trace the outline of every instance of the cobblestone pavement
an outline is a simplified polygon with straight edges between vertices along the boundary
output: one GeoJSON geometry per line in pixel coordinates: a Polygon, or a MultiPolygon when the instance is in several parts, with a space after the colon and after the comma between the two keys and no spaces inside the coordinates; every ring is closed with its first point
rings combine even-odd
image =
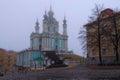
{"type": "Polygon", "coordinates": [[[0,76],[0,80],[99,80],[97,79],[102,80],[120,80],[120,69],[97,69],[89,68],[84,65],[77,65],[77,66],[65,68],[62,68],[48,69],[35,72],[23,73],[18,73],[6,74],[5,76],[1,77],[0,76]]]}

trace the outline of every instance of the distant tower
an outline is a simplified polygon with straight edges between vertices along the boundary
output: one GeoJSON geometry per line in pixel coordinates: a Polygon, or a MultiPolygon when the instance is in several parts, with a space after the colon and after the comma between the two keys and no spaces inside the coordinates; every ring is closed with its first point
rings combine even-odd
{"type": "Polygon", "coordinates": [[[48,13],[49,17],[52,18],[53,18],[54,12],[53,14],[52,7],[50,5],[50,11],[48,13]]]}
{"type": "Polygon", "coordinates": [[[33,50],[39,50],[40,49],[40,45],[39,34],[39,25],[38,18],[35,24],[35,32],[32,33],[30,37],[30,42],[32,51],[33,50]]]}
{"type": "Polygon", "coordinates": [[[66,18],[64,15],[63,26],[63,42],[64,46],[63,47],[65,52],[69,51],[68,50],[68,40],[67,29],[67,25],[66,21],[67,23],[66,18]]]}
{"type": "Polygon", "coordinates": [[[46,10],[45,11],[43,22],[43,32],[46,32],[44,33],[48,32],[48,31],[47,27],[48,28],[47,24],[48,16],[46,10]]]}
{"type": "Polygon", "coordinates": [[[67,35],[67,26],[66,21],[66,17],[64,15],[63,26],[63,35],[67,35]]]}
{"type": "Polygon", "coordinates": [[[37,18],[35,29],[35,33],[39,33],[39,23],[37,18]]]}

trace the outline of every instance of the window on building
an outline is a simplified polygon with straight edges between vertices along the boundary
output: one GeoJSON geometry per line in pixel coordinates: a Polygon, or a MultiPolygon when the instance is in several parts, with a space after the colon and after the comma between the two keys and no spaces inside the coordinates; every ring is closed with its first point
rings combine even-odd
{"type": "Polygon", "coordinates": [[[113,29],[115,25],[116,24],[112,22],[111,28],[112,27],[113,29]]]}
{"type": "Polygon", "coordinates": [[[113,48],[114,52],[114,54],[116,54],[116,50],[117,49],[113,48]]]}
{"type": "Polygon", "coordinates": [[[104,44],[106,43],[106,37],[101,37],[101,43],[104,44]]]}
{"type": "Polygon", "coordinates": [[[117,36],[113,31],[112,36],[112,38],[114,42],[116,42],[116,38],[117,36]]]}
{"type": "Polygon", "coordinates": [[[89,37],[90,42],[94,44],[96,41],[95,37],[95,33],[92,32],[90,33],[88,39],[89,37]]]}
{"type": "Polygon", "coordinates": [[[96,54],[96,50],[94,48],[92,51],[93,56],[94,55],[96,54]]]}
{"type": "Polygon", "coordinates": [[[103,55],[106,55],[106,49],[102,49],[102,51],[101,51],[103,55]]]}
{"type": "Polygon", "coordinates": [[[101,30],[103,30],[104,29],[106,25],[104,21],[103,20],[100,24],[101,30]]]}
{"type": "Polygon", "coordinates": [[[92,57],[91,59],[92,61],[96,61],[95,57],[92,57]]]}

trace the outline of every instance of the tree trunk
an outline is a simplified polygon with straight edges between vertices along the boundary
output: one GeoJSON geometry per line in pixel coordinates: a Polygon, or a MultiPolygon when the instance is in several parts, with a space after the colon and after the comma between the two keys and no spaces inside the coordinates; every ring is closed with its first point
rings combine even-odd
{"type": "Polygon", "coordinates": [[[99,54],[99,64],[102,65],[102,61],[101,50],[101,41],[100,28],[100,24],[99,26],[100,22],[98,18],[98,24],[97,22],[98,26],[98,42],[99,54]]]}
{"type": "Polygon", "coordinates": [[[115,48],[116,52],[116,64],[119,64],[119,56],[118,51],[118,47],[115,48]]]}
{"type": "Polygon", "coordinates": [[[116,22],[115,15],[113,15],[113,20],[115,33],[115,41],[114,39],[115,43],[114,47],[115,45],[116,55],[116,63],[119,64],[119,56],[118,47],[119,47],[118,43],[119,41],[117,28],[116,22]]]}

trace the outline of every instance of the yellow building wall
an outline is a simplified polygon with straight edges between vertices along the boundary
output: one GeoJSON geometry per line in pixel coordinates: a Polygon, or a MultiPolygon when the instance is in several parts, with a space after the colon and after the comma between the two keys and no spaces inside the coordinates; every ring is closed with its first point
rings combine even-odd
{"type": "MultiPolygon", "coordinates": [[[[106,49],[106,53],[101,55],[102,57],[105,56],[103,57],[115,56],[114,51],[113,47],[114,49],[114,47],[111,41],[110,42],[110,38],[106,37],[107,38],[106,43],[102,44],[101,47],[101,48],[106,49]]],[[[98,28],[97,22],[93,22],[95,23],[88,24],[87,27],[87,42],[89,45],[89,39],[90,41],[89,37],[90,39],[89,34],[90,33],[94,33],[95,35],[98,33],[95,34],[95,30],[96,32],[98,28]]],[[[95,52],[93,55],[92,49],[93,51],[93,47],[92,47],[91,48],[88,44],[87,46],[87,52],[90,58],[91,57],[99,57],[99,53],[98,46],[94,47],[94,48],[95,48],[95,52]]],[[[106,29],[112,26],[112,24],[110,20],[111,19],[106,19],[105,22],[106,26],[107,25],[106,29]]],[[[117,18],[116,21],[117,27],[120,34],[120,18],[117,18]]],[[[120,47],[119,49],[119,57],[120,55],[120,47]]],[[[97,39],[93,37],[93,41],[95,39],[97,39]]],[[[94,46],[94,44],[97,44],[95,43],[93,43],[93,45],[94,46]]],[[[120,45],[120,40],[119,43],[120,45]]]]}

